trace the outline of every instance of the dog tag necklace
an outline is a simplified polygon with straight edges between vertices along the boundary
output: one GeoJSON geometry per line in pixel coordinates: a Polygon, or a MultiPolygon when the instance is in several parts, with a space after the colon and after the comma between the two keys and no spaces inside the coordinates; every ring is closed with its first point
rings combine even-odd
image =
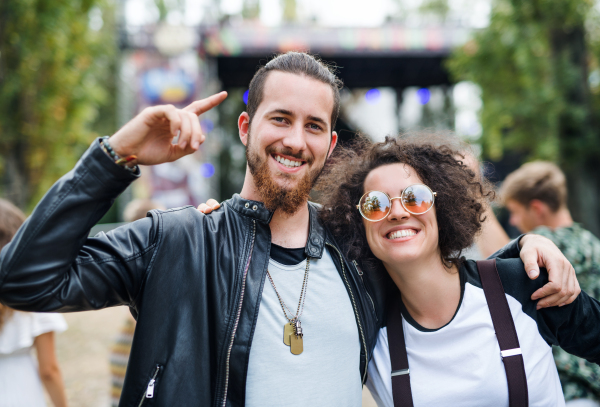
{"type": "Polygon", "coordinates": [[[283,341],[285,345],[290,346],[290,350],[292,354],[298,355],[303,352],[303,332],[300,319],[303,311],[310,264],[308,257],[306,260],[306,266],[303,283],[300,296],[297,310],[295,315],[287,306],[281,297],[276,288],[275,284],[269,271],[267,269],[267,276],[273,287],[280,303],[285,317],[289,321],[284,326],[284,330],[283,341]]]}

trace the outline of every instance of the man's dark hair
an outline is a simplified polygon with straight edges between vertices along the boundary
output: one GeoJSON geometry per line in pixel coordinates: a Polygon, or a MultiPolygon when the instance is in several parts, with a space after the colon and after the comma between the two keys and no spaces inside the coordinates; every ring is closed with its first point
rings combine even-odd
{"type": "Polygon", "coordinates": [[[375,258],[368,245],[362,218],[356,206],[364,192],[364,181],[371,171],[383,165],[403,163],[412,167],[423,183],[436,192],[435,207],[439,231],[439,248],[442,261],[446,267],[460,263],[461,251],[472,244],[475,236],[481,229],[481,224],[484,220],[485,200],[494,196],[493,192],[482,179],[463,162],[465,146],[460,146],[454,137],[439,135],[422,134],[388,137],[383,142],[375,143],[363,137],[358,139],[355,144],[347,148],[340,147],[330,160],[316,187],[321,194],[320,201],[323,205],[323,210],[319,212],[322,219],[332,232],[348,258],[361,261],[367,269],[381,269],[381,262],[375,258]]]}
{"type": "Polygon", "coordinates": [[[251,123],[254,116],[259,106],[263,99],[263,93],[266,80],[270,72],[274,71],[278,71],[307,76],[329,85],[332,90],[334,103],[331,118],[331,127],[330,131],[333,131],[339,114],[340,106],[340,96],[339,91],[342,86],[341,80],[335,75],[333,67],[328,65],[316,57],[306,53],[296,52],[290,52],[276,56],[265,65],[259,68],[250,83],[248,95],[247,112],[251,123]]]}

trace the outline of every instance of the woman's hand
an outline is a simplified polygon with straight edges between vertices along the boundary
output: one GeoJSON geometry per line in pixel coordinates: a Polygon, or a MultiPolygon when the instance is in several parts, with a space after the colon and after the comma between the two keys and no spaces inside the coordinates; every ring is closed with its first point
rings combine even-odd
{"type": "Polygon", "coordinates": [[[521,248],[520,256],[524,264],[527,273],[531,279],[536,279],[539,275],[539,267],[544,267],[548,270],[549,279],[548,283],[533,293],[531,300],[540,300],[537,305],[537,309],[555,306],[562,306],[573,302],[577,297],[581,291],[574,268],[554,243],[550,240],[544,237],[532,234],[528,234],[521,238],[520,242],[521,248]]]}
{"type": "Polygon", "coordinates": [[[205,214],[208,214],[215,210],[219,209],[221,205],[215,200],[211,198],[205,203],[200,204],[197,209],[201,212],[205,214]]]}
{"type": "Polygon", "coordinates": [[[202,133],[198,116],[219,105],[227,96],[227,92],[222,92],[195,102],[183,109],[178,109],[171,105],[163,105],[148,107],[126,124],[109,139],[109,143],[116,154],[122,158],[132,155],[137,156],[136,164],[151,165],[174,161],[184,156],[195,152],[204,141],[205,137],[202,133]],[[179,136],[176,144],[172,144],[173,138],[179,136]]]}

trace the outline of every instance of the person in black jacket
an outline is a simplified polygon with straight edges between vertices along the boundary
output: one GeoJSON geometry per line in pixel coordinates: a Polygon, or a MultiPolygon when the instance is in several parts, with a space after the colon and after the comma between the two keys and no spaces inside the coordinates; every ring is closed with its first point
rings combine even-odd
{"type": "MultiPolygon", "coordinates": [[[[110,138],[95,140],[74,168],[50,189],[12,241],[0,254],[0,302],[21,310],[72,312],[127,304],[137,323],[120,406],[221,406],[318,405],[361,406],[361,385],[366,379],[367,364],[383,319],[383,307],[364,276],[345,259],[332,236],[318,219],[316,206],[308,202],[308,193],[336,144],[337,135],[333,130],[339,111],[339,81],[328,67],[306,53],[290,53],[278,56],[259,69],[250,84],[248,108],[238,119],[240,137],[247,149],[248,167],[242,191],[223,204],[221,209],[207,217],[191,207],[150,212],[146,218],[88,239],[89,230],[108,210],[116,197],[140,175],[136,164],[151,165],[174,160],[196,151],[204,139],[197,117],[222,102],[227,94],[223,92],[180,109],[170,106],[156,106],[145,109],[110,138]]],[[[545,287],[546,306],[573,300],[579,290],[571,268],[557,249],[543,238],[524,237],[499,252],[498,257],[522,257],[535,271],[541,263],[553,270],[553,281],[545,287]]]]}

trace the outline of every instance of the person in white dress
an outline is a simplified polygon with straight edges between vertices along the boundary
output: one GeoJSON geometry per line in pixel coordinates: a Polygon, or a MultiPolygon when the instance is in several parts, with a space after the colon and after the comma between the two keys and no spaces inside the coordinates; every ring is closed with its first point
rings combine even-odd
{"type": "MultiPolygon", "coordinates": [[[[59,314],[18,312],[0,304],[0,407],[30,407],[47,406],[42,388],[43,383],[55,407],[66,407],[67,403],[62,376],[55,354],[54,338],[55,332],[61,332],[67,329],[67,325],[63,317],[59,314]],[[37,355],[37,361],[34,357],[34,348],[37,355]]],[[[0,250],[9,242],[25,219],[24,214],[12,204],[0,198],[0,250]]]]}

